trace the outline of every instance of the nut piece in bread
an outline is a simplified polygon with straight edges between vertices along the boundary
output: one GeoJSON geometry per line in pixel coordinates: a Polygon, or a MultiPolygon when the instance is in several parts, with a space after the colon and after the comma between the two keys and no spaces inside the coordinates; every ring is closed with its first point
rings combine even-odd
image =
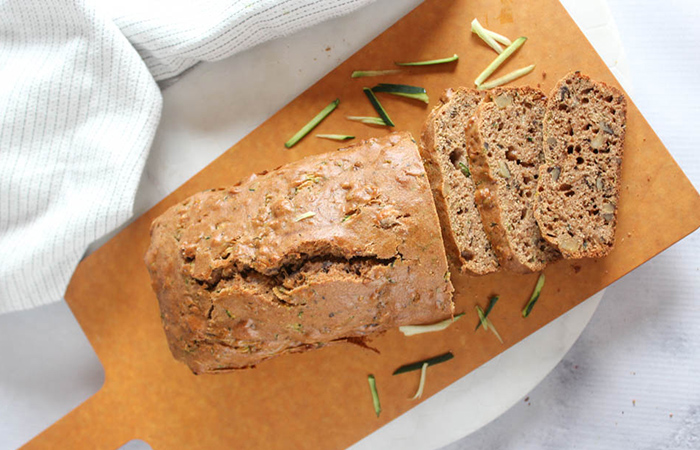
{"type": "Polygon", "coordinates": [[[541,91],[528,87],[515,88],[498,88],[490,90],[468,122],[465,132],[469,158],[476,187],[476,200],[485,230],[503,267],[516,272],[525,273],[543,270],[547,263],[558,258],[559,254],[542,237],[533,213],[533,202],[537,186],[538,168],[544,160],[542,149],[542,120],[544,115],[546,98],[541,91]]]}
{"type": "Polygon", "coordinates": [[[475,188],[470,172],[465,146],[464,129],[467,119],[471,116],[484,95],[482,91],[464,88],[447,90],[429,116],[422,129],[420,150],[432,189],[433,195],[442,227],[442,233],[448,255],[461,271],[481,275],[496,271],[499,267],[497,259],[481,223],[481,219],[474,200],[475,188]]]}
{"type": "Polygon", "coordinates": [[[274,356],[318,348],[329,344],[358,339],[401,325],[430,323],[450,317],[453,313],[451,284],[437,216],[425,171],[414,141],[408,133],[397,133],[334,152],[311,156],[231,187],[199,193],[172,207],[152,223],[150,244],[145,259],[159,303],[168,343],[174,356],[188,365],[194,373],[214,373],[249,367],[274,356]]]}
{"type": "Polygon", "coordinates": [[[557,83],[549,97],[543,127],[544,150],[546,162],[540,168],[536,201],[535,216],[545,239],[558,248],[565,258],[578,258],[601,257],[606,255],[614,248],[620,186],[620,175],[626,129],[626,98],[618,89],[576,72],[567,75],[557,83]]]}

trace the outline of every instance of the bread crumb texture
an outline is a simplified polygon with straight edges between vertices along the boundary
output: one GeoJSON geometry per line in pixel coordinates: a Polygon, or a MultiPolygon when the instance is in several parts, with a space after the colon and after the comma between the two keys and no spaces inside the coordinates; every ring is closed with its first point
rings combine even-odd
{"type": "Polygon", "coordinates": [[[543,126],[545,163],[540,167],[535,212],[536,217],[545,239],[560,250],[565,258],[601,257],[607,255],[614,247],[620,187],[620,176],[626,125],[626,98],[618,89],[576,72],[569,74],[557,83],[548,100],[543,126]]]}
{"type": "Polygon", "coordinates": [[[464,131],[466,122],[473,114],[485,93],[474,89],[458,88],[447,90],[429,116],[425,123],[421,139],[421,153],[430,182],[435,202],[442,227],[442,233],[448,254],[456,266],[462,271],[478,275],[494,272],[499,269],[499,264],[483,226],[475,201],[475,184],[471,175],[470,165],[467,155],[464,131]]]}
{"type": "Polygon", "coordinates": [[[542,144],[542,121],[544,116],[546,99],[541,91],[529,87],[492,89],[481,103],[467,125],[466,130],[467,147],[477,189],[476,200],[485,229],[502,266],[513,271],[525,273],[543,270],[548,263],[559,258],[560,254],[543,239],[534,216],[534,200],[539,175],[538,170],[544,159],[542,144]]]}

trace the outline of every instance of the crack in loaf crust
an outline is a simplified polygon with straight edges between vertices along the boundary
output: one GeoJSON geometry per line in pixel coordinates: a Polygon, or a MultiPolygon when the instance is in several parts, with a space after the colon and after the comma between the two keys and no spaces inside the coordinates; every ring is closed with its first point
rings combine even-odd
{"type": "Polygon", "coordinates": [[[484,95],[482,91],[464,88],[446,90],[438,105],[433,109],[425,123],[421,135],[421,152],[442,227],[442,233],[448,255],[461,271],[479,275],[490,273],[499,269],[499,263],[483,228],[480,216],[474,199],[475,189],[472,177],[464,172],[461,164],[468,169],[469,163],[466,152],[464,130],[466,121],[473,113],[484,95]]]}
{"type": "Polygon", "coordinates": [[[602,257],[608,254],[614,246],[620,184],[620,175],[626,126],[626,99],[618,89],[575,72],[567,75],[557,83],[550,96],[544,121],[544,147],[546,163],[541,166],[535,214],[544,238],[559,249],[566,258],[602,257]]]}
{"type": "Polygon", "coordinates": [[[165,332],[173,355],[190,366],[194,373],[217,372],[249,367],[278,354],[303,351],[340,341],[356,339],[400,325],[430,323],[453,315],[452,290],[439,225],[428,182],[416,145],[408,133],[396,133],[381,139],[373,139],[349,148],[304,159],[259,176],[253,176],[239,185],[200,193],[169,209],[152,223],[151,243],[145,258],[160,305],[165,332]]]}
{"type": "Polygon", "coordinates": [[[485,230],[502,266],[514,271],[524,273],[543,270],[547,263],[558,258],[559,254],[542,237],[534,216],[534,198],[537,186],[538,168],[544,160],[542,148],[542,120],[544,116],[546,98],[541,91],[528,87],[515,88],[495,88],[488,93],[467,123],[465,133],[473,177],[477,186],[476,200],[485,230]]]}

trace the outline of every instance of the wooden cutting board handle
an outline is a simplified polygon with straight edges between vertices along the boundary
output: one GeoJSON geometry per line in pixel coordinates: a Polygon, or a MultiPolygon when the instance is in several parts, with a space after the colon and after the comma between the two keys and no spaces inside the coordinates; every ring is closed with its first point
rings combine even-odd
{"type": "Polygon", "coordinates": [[[134,422],[139,420],[138,411],[122,411],[131,403],[104,386],[98,392],[26,444],[22,449],[54,449],[58,448],[67,449],[118,449],[130,440],[137,439],[133,434],[135,429],[134,422]],[[98,433],[94,433],[96,429],[102,430],[98,433]]]}

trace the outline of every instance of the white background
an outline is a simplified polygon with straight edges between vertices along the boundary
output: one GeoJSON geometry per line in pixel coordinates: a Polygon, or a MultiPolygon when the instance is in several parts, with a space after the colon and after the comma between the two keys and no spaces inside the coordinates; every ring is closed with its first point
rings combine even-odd
{"type": "MultiPolygon", "coordinates": [[[[587,330],[562,362],[529,397],[494,422],[453,445],[448,449],[630,448],[655,449],[700,448],[700,235],[696,233],[617,283],[607,293],[587,330]]],[[[284,85],[274,85],[266,92],[244,93],[232,101],[253,105],[250,114],[237,118],[235,127],[226,126],[231,117],[221,117],[220,122],[197,123],[196,112],[173,111],[171,106],[202,90],[165,91],[163,122],[173,128],[183,122],[182,133],[199,136],[202,153],[189,157],[163,150],[177,145],[178,135],[158,136],[148,167],[169,170],[168,178],[146,171],[135,212],[141,213],[232,144],[408,10],[419,1],[381,0],[364,10],[301,33],[291,38],[305,47],[292,58],[284,57],[290,46],[282,42],[265,43],[267,55],[277,52],[279,57],[260,60],[260,48],[238,56],[229,85],[220,89],[234,88],[248,77],[258,77],[273,71],[308,71],[284,85]]],[[[633,88],[632,97],[696,187],[700,187],[700,110],[700,3],[696,0],[608,0],[625,49],[633,88]]],[[[104,380],[101,368],[65,304],[61,303],[30,311],[0,315],[0,449],[17,447],[96,391],[104,380]]],[[[203,65],[182,79],[193,86],[217,65],[203,65]]],[[[226,108],[226,100],[213,95],[209,100],[213,107],[226,108]]]]}

